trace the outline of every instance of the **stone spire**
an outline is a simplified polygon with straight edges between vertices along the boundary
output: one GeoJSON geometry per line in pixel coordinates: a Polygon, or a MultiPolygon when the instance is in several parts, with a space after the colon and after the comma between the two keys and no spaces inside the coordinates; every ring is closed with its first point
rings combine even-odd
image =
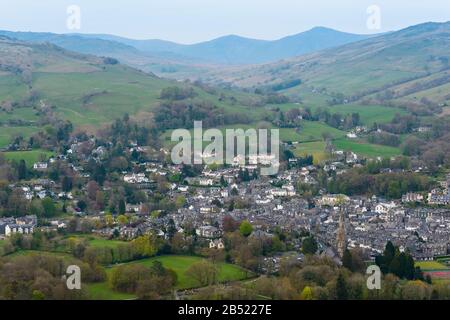
{"type": "Polygon", "coordinates": [[[346,246],[347,238],[346,240],[345,220],[344,211],[342,207],[341,207],[340,211],[339,226],[337,232],[337,236],[336,243],[337,251],[339,255],[342,259],[346,246]]]}

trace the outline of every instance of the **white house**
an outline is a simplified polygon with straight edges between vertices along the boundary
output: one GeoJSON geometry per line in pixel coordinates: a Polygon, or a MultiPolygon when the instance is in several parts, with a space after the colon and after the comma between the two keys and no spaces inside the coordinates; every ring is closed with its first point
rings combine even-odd
{"type": "Polygon", "coordinates": [[[48,164],[45,162],[36,162],[38,163],[34,163],[33,168],[36,170],[46,170],[48,168],[48,164]]]}
{"type": "Polygon", "coordinates": [[[208,238],[217,238],[221,236],[221,233],[219,229],[213,226],[202,226],[197,229],[196,230],[196,234],[201,237],[208,238]]]}
{"type": "Polygon", "coordinates": [[[391,210],[395,208],[396,208],[396,204],[393,202],[389,203],[379,203],[375,208],[375,212],[379,214],[386,214],[391,210]]]}
{"type": "Polygon", "coordinates": [[[224,249],[224,245],[222,240],[220,239],[216,239],[218,240],[211,240],[209,246],[210,249],[215,249],[222,250],[224,249]]]}

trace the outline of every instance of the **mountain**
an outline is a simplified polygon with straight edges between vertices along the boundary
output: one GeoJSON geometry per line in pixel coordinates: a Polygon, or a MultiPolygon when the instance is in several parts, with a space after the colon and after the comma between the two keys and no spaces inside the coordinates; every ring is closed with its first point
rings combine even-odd
{"type": "Polygon", "coordinates": [[[221,70],[214,75],[209,74],[206,79],[212,83],[225,83],[242,87],[260,87],[280,91],[290,95],[305,96],[324,96],[328,99],[355,101],[359,100],[388,101],[395,103],[418,103],[425,98],[442,105],[450,102],[450,22],[444,23],[425,23],[387,34],[334,48],[273,63],[256,66],[235,67],[221,70]]]}
{"type": "Polygon", "coordinates": [[[323,27],[318,27],[305,32],[273,41],[259,40],[232,35],[221,37],[210,41],[189,45],[185,45],[162,40],[135,40],[111,35],[93,34],[67,34],[61,35],[49,33],[16,32],[0,31],[0,35],[3,35],[25,41],[40,42],[49,42],[69,50],[91,54],[112,56],[120,59],[127,63],[137,60],[143,60],[147,63],[158,63],[162,61],[183,64],[187,63],[222,64],[228,65],[253,64],[276,61],[282,59],[288,58],[369,38],[374,35],[359,35],[341,32],[323,27]]]}
{"type": "Polygon", "coordinates": [[[374,35],[360,35],[347,33],[321,27],[317,27],[305,32],[272,41],[263,40],[259,40],[232,35],[221,37],[210,41],[189,45],[184,45],[166,41],[158,40],[134,40],[118,37],[106,35],[92,35],[100,39],[113,40],[131,46],[142,51],[154,54],[168,53],[175,55],[211,63],[231,65],[242,64],[255,64],[279,60],[345,44],[366,39],[374,35]]]}

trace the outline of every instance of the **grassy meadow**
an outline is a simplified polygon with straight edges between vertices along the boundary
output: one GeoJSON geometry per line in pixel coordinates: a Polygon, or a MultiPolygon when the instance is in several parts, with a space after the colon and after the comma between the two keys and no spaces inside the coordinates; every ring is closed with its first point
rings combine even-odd
{"type": "MultiPolygon", "coordinates": [[[[186,276],[186,271],[195,263],[203,260],[204,258],[192,256],[162,256],[130,262],[129,263],[117,265],[107,269],[107,275],[109,276],[114,269],[121,265],[140,264],[146,267],[151,267],[154,261],[158,261],[162,263],[164,267],[174,270],[178,277],[178,282],[176,288],[180,290],[195,288],[197,285],[193,279],[186,276]]],[[[116,292],[110,288],[108,281],[92,284],[87,284],[87,288],[93,299],[112,300],[134,299],[134,295],[120,293],[116,292]]],[[[219,282],[238,281],[246,279],[251,275],[245,270],[235,265],[225,263],[221,263],[218,265],[219,271],[219,282]]]]}
{"type": "Polygon", "coordinates": [[[381,145],[371,144],[364,140],[356,139],[353,140],[345,138],[343,139],[334,140],[333,143],[338,150],[351,151],[357,154],[370,158],[375,158],[379,157],[384,158],[388,158],[401,155],[401,151],[399,148],[381,145]]]}
{"type": "Polygon", "coordinates": [[[45,150],[37,149],[38,150],[22,151],[17,151],[5,152],[1,153],[5,156],[6,160],[19,162],[21,160],[25,160],[26,163],[28,167],[30,167],[35,163],[43,159],[47,159],[53,155],[53,153],[45,150]]]}

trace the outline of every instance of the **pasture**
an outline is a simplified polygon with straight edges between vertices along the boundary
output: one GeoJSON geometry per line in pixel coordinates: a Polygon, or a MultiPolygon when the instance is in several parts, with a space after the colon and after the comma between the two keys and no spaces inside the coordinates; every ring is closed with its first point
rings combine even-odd
{"type": "Polygon", "coordinates": [[[30,138],[31,136],[39,131],[39,128],[34,126],[1,126],[0,129],[0,148],[4,148],[8,146],[12,141],[13,139],[17,137],[22,136],[25,140],[30,138]]]}
{"type": "Polygon", "coordinates": [[[420,267],[423,271],[438,270],[443,270],[448,268],[443,264],[437,261],[418,261],[420,262],[416,262],[415,265],[416,266],[420,267]]]}
{"type": "Polygon", "coordinates": [[[317,164],[327,159],[328,157],[327,153],[325,151],[326,143],[322,141],[317,141],[315,142],[311,142],[301,143],[294,146],[294,148],[293,152],[296,157],[302,157],[308,155],[313,155],[314,159],[314,163],[317,164]]]}
{"type": "MultiPolygon", "coordinates": [[[[107,275],[110,275],[114,269],[121,265],[140,264],[146,267],[150,268],[155,261],[158,261],[162,263],[164,267],[171,269],[177,274],[178,278],[177,289],[181,290],[193,288],[197,286],[194,280],[186,276],[186,271],[195,263],[203,260],[204,258],[193,256],[182,256],[168,255],[133,261],[128,263],[117,265],[107,269],[107,275]]],[[[125,294],[116,292],[110,288],[108,281],[102,282],[103,283],[88,284],[86,285],[90,294],[93,299],[106,300],[123,300],[136,298],[131,294],[125,294]]],[[[218,278],[219,282],[238,281],[249,278],[252,274],[236,265],[225,263],[220,263],[218,267],[219,271],[218,278]]]]}
{"type": "Polygon", "coordinates": [[[37,150],[25,151],[19,151],[3,152],[3,153],[5,157],[8,161],[14,161],[18,162],[21,160],[25,160],[26,163],[28,167],[30,167],[36,162],[47,159],[53,155],[53,153],[49,151],[38,149],[37,150]]]}
{"type": "MultiPolygon", "coordinates": [[[[203,258],[194,256],[171,256],[163,256],[140,260],[134,261],[126,264],[140,264],[147,267],[151,267],[154,261],[158,261],[162,263],[164,267],[174,270],[178,277],[177,289],[186,289],[195,287],[196,285],[194,280],[186,276],[186,272],[191,265],[204,259],[203,258]]],[[[219,271],[218,277],[220,282],[236,281],[246,279],[249,275],[247,271],[235,265],[225,263],[221,263],[218,265],[219,271]]]]}
{"type": "Polygon", "coordinates": [[[372,144],[367,142],[363,140],[352,140],[345,138],[342,139],[334,140],[333,143],[335,147],[339,150],[350,151],[363,156],[370,158],[375,158],[379,157],[384,158],[388,158],[401,155],[400,149],[398,148],[387,146],[372,144]]]}

